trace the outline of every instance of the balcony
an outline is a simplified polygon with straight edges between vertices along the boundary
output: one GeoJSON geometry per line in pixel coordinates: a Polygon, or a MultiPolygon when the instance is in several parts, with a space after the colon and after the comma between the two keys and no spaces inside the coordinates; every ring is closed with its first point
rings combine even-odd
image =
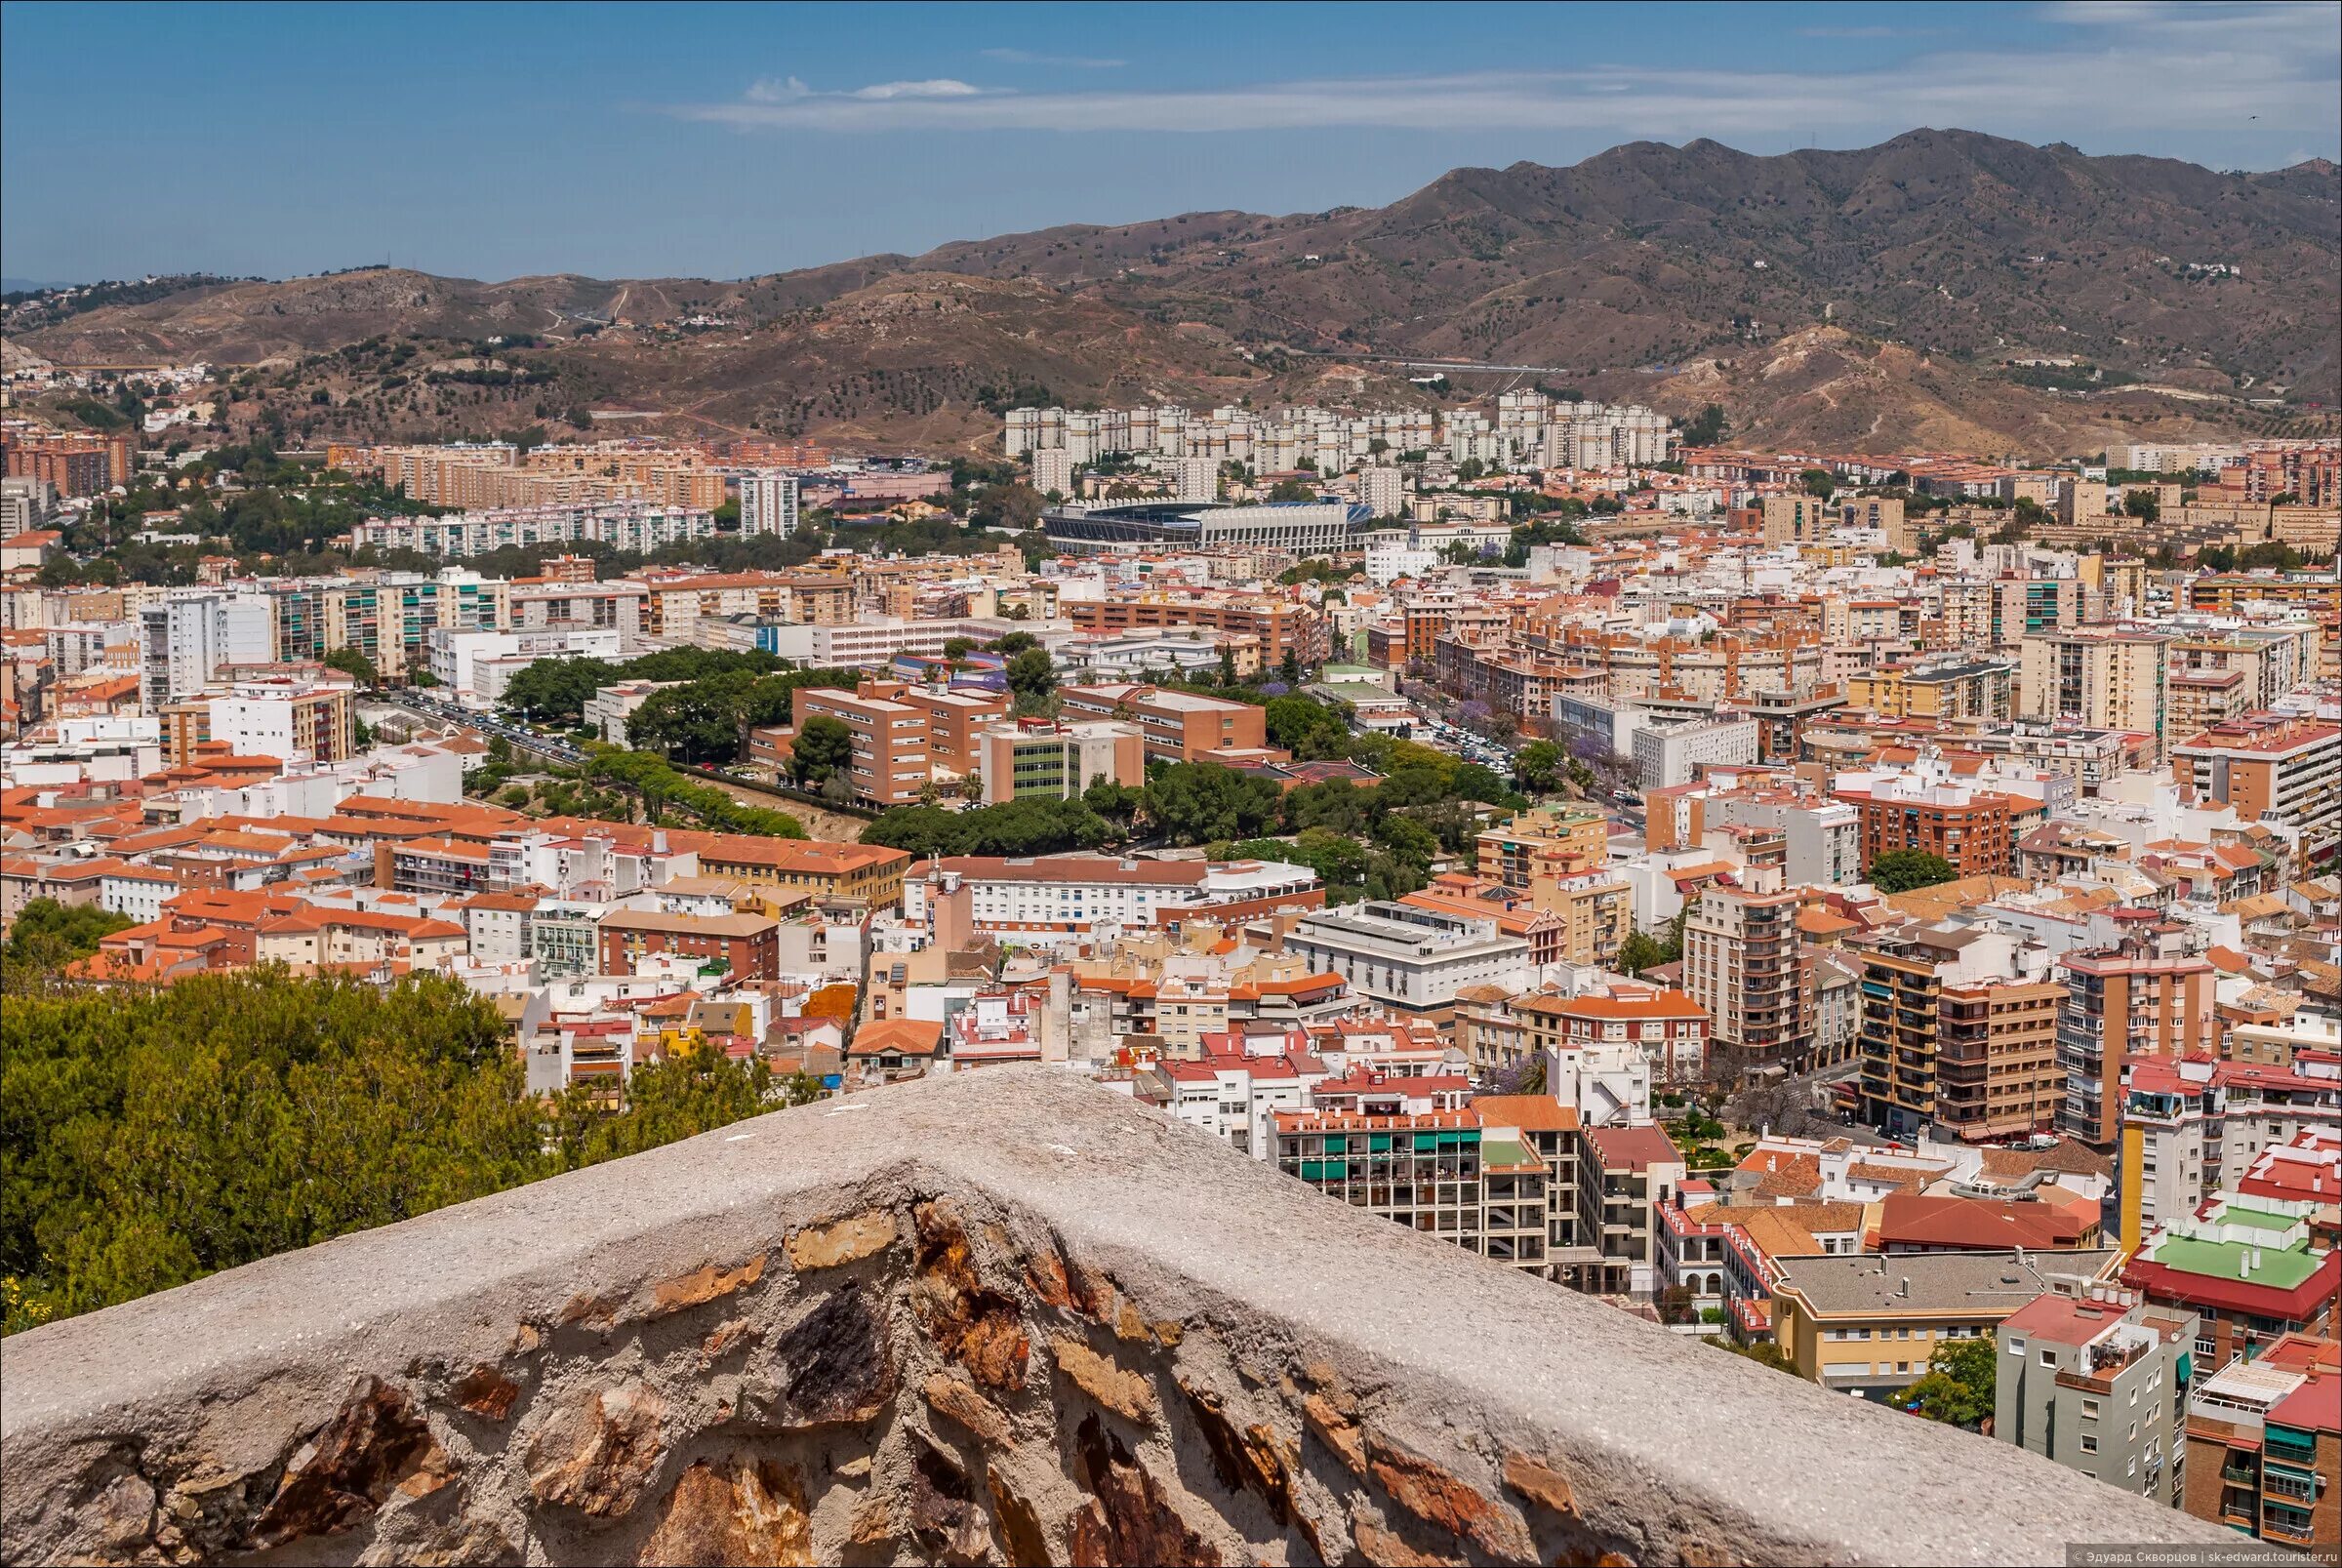
{"type": "Polygon", "coordinates": [[[2229,1534],[2019,1450],[1831,1394],[1674,1337],[1642,1320],[1322,1196],[1195,1131],[1052,1068],[1000,1067],[773,1114],[674,1146],[278,1258],[10,1339],[0,1390],[0,1559],[416,1561],[530,1558],[567,1562],[862,1560],[1156,1561],[1575,1560],[1909,1563],[2054,1561],[2067,1540],[2207,1545],[2229,1534]],[[1703,1430],[1762,1431],[1761,1444],[1720,1444],[1637,1411],[1700,1409],[1703,1430]]]}

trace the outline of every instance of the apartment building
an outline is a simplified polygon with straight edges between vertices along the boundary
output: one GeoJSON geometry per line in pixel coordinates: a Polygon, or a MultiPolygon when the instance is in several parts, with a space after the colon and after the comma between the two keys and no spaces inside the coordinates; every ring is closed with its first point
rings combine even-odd
{"type": "Polygon", "coordinates": [[[1060,688],[1061,712],[1068,717],[1123,721],[1138,727],[1147,760],[1193,761],[1228,752],[1257,751],[1267,747],[1265,709],[1254,704],[1140,684],[1110,684],[1060,688]]]}
{"type": "Polygon", "coordinates": [[[1557,1056],[1626,1045],[1643,1054],[1650,1065],[1652,1082],[1673,1087],[1707,1080],[1711,1023],[1708,1013],[1685,991],[1650,985],[1614,984],[1605,989],[1573,996],[1536,991],[1514,996],[1502,1006],[1519,1024],[1520,1047],[1533,1054],[1557,1056]]]}
{"type": "Polygon", "coordinates": [[[1011,704],[1007,697],[978,692],[959,692],[909,684],[898,700],[925,712],[930,761],[933,769],[963,777],[979,771],[984,732],[1007,717],[1011,704]]]}
{"type": "Polygon", "coordinates": [[[798,527],[800,503],[799,480],[795,474],[776,469],[759,469],[739,476],[740,528],[743,538],[769,535],[785,538],[792,536],[798,527]]]}
{"type": "Polygon", "coordinates": [[[1226,594],[1210,598],[1178,598],[1156,593],[1137,597],[1067,602],[1062,609],[1077,630],[1086,632],[1192,627],[1256,638],[1268,665],[1280,665],[1288,656],[1307,667],[1322,663],[1329,655],[1325,622],[1317,611],[1283,599],[1258,595],[1226,594]]]}
{"type": "Polygon", "coordinates": [[[1880,854],[1916,850],[1947,861],[1961,876],[2009,874],[2013,863],[2014,820],[2026,805],[2008,794],[1957,780],[1945,770],[1922,767],[1908,774],[1871,772],[1841,774],[1831,795],[1856,809],[1860,824],[1861,864],[1865,873],[1880,854]]]}
{"type": "Polygon", "coordinates": [[[2293,1333],[2279,1340],[2254,1360],[2232,1362],[2205,1379],[2201,1367],[2185,1419],[2185,1483],[2180,1507],[2195,1516],[2223,1524],[2245,1536],[2305,1553],[2330,1548],[2342,1531],[2342,1345],[2331,1338],[2293,1333]]]}
{"type": "Polygon", "coordinates": [[[702,875],[738,879],[757,886],[806,891],[820,901],[876,909],[891,906],[901,899],[911,858],[907,852],[884,846],[768,838],[755,835],[670,833],[677,849],[692,849],[698,856],[702,875]]]}
{"type": "Polygon", "coordinates": [[[982,731],[976,771],[983,780],[983,798],[988,806],[1021,798],[1070,799],[1078,796],[1093,784],[1102,781],[1136,788],[1146,783],[1142,736],[1136,725],[1103,720],[1069,723],[1042,718],[1007,720],[982,731]]]}
{"type": "MultiPolygon", "coordinates": [[[[224,743],[236,755],[303,759],[320,765],[345,761],[356,754],[355,687],[347,678],[324,678],[290,672],[279,675],[251,675],[232,682],[224,695],[204,698],[181,706],[204,709],[203,735],[191,739],[224,743]]],[[[190,761],[193,747],[180,748],[181,726],[169,725],[175,767],[190,761]]]]}
{"type": "Polygon", "coordinates": [[[931,749],[926,707],[903,700],[908,689],[903,683],[865,678],[851,694],[830,688],[800,687],[792,693],[792,726],[801,737],[808,721],[819,715],[842,723],[852,735],[853,746],[848,773],[855,799],[882,807],[917,803],[931,777],[931,749]]]}
{"type": "Polygon", "coordinates": [[[2181,1507],[2188,1447],[2186,1434],[2192,1349],[2200,1328],[2195,1313],[2151,1306],[2128,1292],[2099,1286],[2080,1295],[2043,1294],[1999,1323],[1994,1436],[2171,1508],[2181,1507]]]}
{"type": "Polygon", "coordinates": [[[1323,907],[1324,886],[1309,867],[1272,862],[1143,861],[1068,855],[1026,858],[952,857],[937,860],[902,887],[904,918],[940,934],[946,931],[1009,939],[1085,933],[1107,926],[1138,931],[1200,917],[1232,922],[1282,911],[1314,910],[1323,907]]]}
{"type": "Polygon", "coordinates": [[[1315,971],[1338,974],[1359,994],[1408,1012],[1438,1016],[1453,1008],[1461,989],[1492,985],[1522,988],[1529,981],[1528,943],[1503,934],[1498,921],[1384,901],[1369,901],[1312,914],[1298,922],[1285,937],[1284,946],[1315,971]]]}
{"type": "Polygon", "coordinates": [[[1918,1380],[1939,1344],[1976,1338],[1995,1339],[2000,1323],[2046,1293],[2077,1295],[2108,1282],[2121,1256],[2111,1248],[2045,1253],[2023,1250],[1778,1258],[1773,1303],[1774,1340],[1797,1374],[1828,1389],[1884,1402],[1918,1380]]]}
{"type": "Polygon", "coordinates": [[[2334,1142],[2342,1133],[2342,1061],[2327,1053],[2308,1053],[2296,1066],[2195,1057],[2133,1060],[2126,1065],[2121,1123],[2121,1236],[2126,1249],[2136,1251],[2153,1230],[2194,1212],[2242,1177],[2260,1190],[2334,1200],[2334,1142]],[[2280,1175],[2298,1176],[2300,1181],[2283,1183],[2280,1175]]]}
{"type": "Polygon", "coordinates": [[[1466,1108],[1394,1114],[1364,1114],[1319,1109],[1275,1111],[1271,1118],[1277,1169],[1337,1199],[1499,1263],[1541,1275],[1547,1270],[1549,1171],[1520,1129],[1510,1125],[1484,1125],[1476,1111],[1466,1108]]]}
{"type": "Polygon", "coordinates": [[[1710,767],[1756,764],[1758,750],[1758,726],[1754,719],[1730,716],[1653,718],[1637,724],[1632,734],[1630,747],[1639,787],[1645,791],[1684,784],[1703,777],[1710,767]]]}
{"type": "Polygon", "coordinates": [[[2163,735],[2169,711],[2167,633],[2107,628],[2081,628],[2021,637],[2018,713],[2030,719],[2073,721],[2093,727],[2120,729],[2154,737],[2150,754],[2159,765],[2165,755],[2163,735]]]}
{"type": "Polygon", "coordinates": [[[640,961],[651,955],[669,953],[724,966],[731,982],[781,979],[778,945],[779,922],[769,916],[742,912],[719,917],[620,907],[603,915],[596,924],[601,974],[632,975],[640,961]]]}
{"type": "Polygon", "coordinates": [[[2058,1129],[2103,1151],[2113,1149],[2120,1137],[2125,1067],[2142,1057],[2174,1060],[2185,1055],[2209,1052],[2212,1037],[2215,972],[2209,960],[2199,955],[2160,950],[2153,940],[2139,937],[2115,947],[2068,951],[2061,959],[2067,992],[2057,1019],[2057,1057],[2067,1084],[2058,1129]]]}
{"type": "Polygon", "coordinates": [[[2008,720],[2015,704],[2016,667],[2008,662],[1964,660],[1956,662],[1880,668],[1849,675],[1846,682],[1846,705],[1865,709],[1881,718],[1934,720],[2008,720]]]}
{"type": "Polygon", "coordinates": [[[193,698],[215,682],[223,667],[232,664],[264,664],[274,661],[273,619],[267,599],[255,594],[181,594],[139,609],[141,698],[147,713],[157,714],[168,704],[193,698]]]}
{"type": "Polygon", "coordinates": [[[1682,1154],[1657,1125],[1591,1127],[1582,1131],[1578,1182],[1579,1202],[1578,1234],[1599,1257],[1584,1266],[1585,1287],[1595,1294],[1649,1302],[1659,1287],[1661,1226],[1658,1208],[1676,1201],[1688,1170],[1682,1154]]]}
{"type": "Polygon", "coordinates": [[[352,548],[405,549],[444,558],[471,556],[505,547],[531,548],[549,544],[590,543],[642,555],[676,543],[711,539],[716,531],[711,508],[628,501],[514,506],[432,516],[386,516],[367,518],[352,527],[352,548]]]}
{"type": "Polygon", "coordinates": [[[2200,802],[2231,805],[2241,819],[2300,830],[2312,856],[2342,838],[2342,728],[2332,723],[2258,711],[2209,728],[2171,748],[2173,774],[2200,802]]]}
{"type": "Polygon", "coordinates": [[[2019,1138],[2053,1128],[2065,1102],[2065,1072],[2057,1058],[2056,1024],[2066,988],[2052,976],[2049,951],[2035,943],[1987,923],[1899,927],[1847,941],[1845,953],[1861,966],[1861,1099],[1865,1119],[1899,1139],[1915,1139],[1938,1127],[1970,1143],[2019,1138]]]}
{"type": "Polygon", "coordinates": [[[1475,864],[1479,875],[1537,897],[1548,882],[1604,866],[1608,861],[1607,818],[1591,808],[1548,807],[1517,814],[1507,823],[1475,834],[1475,864]]]}
{"type": "Polygon", "coordinates": [[[2300,1331],[2326,1337],[2335,1331],[2337,1295],[2342,1293],[2342,1252],[2312,1237],[2317,1205],[2306,1199],[2246,1195],[2234,1189],[2152,1233],[2122,1268],[2122,1284],[2156,1303],[2196,1311],[2202,1320],[2193,1357],[2199,1373],[2255,1359],[2283,1335],[2300,1331]]]}
{"type": "Polygon", "coordinates": [[[1783,890],[1778,872],[1750,868],[1739,886],[1718,882],[1705,886],[1685,916],[1681,966],[1682,987],[1712,1021],[1712,1059],[1716,1076],[1725,1081],[1773,1068],[1798,1072],[1813,1045],[1813,1023],[1796,921],[1804,895],[1783,890]]]}

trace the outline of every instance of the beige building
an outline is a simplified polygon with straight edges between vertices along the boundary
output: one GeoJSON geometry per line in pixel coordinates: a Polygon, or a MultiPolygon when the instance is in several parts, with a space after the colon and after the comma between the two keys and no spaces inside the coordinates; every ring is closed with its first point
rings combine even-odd
{"type": "Polygon", "coordinates": [[[1131,787],[1143,785],[1146,777],[1141,735],[1135,725],[1112,721],[1060,722],[1040,717],[998,722],[981,733],[977,770],[983,781],[983,799],[988,806],[1024,798],[1066,799],[1075,797],[1101,780],[1131,787]]]}
{"type": "Polygon", "coordinates": [[[2160,764],[2166,756],[2163,732],[2169,716],[2168,657],[2170,638],[2160,633],[2106,628],[2087,628],[2025,635],[2020,644],[2019,714],[2026,718],[2075,721],[2089,727],[2124,730],[2152,737],[2152,760],[2160,764]]]}

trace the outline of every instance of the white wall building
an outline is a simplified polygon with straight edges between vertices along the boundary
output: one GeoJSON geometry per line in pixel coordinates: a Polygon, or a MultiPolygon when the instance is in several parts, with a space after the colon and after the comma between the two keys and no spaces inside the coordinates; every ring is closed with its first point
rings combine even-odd
{"type": "Polygon", "coordinates": [[[799,519],[800,494],[798,476],[786,471],[766,469],[744,474],[740,479],[740,529],[744,537],[769,534],[787,538],[796,531],[799,519]]]}
{"type": "Polygon", "coordinates": [[[1452,1005],[1459,987],[1485,984],[1523,988],[1534,982],[1527,941],[1501,935],[1497,921],[1467,918],[1397,903],[1370,901],[1307,916],[1285,937],[1285,947],[1316,971],[1340,974],[1353,990],[1374,999],[1419,1012],[1452,1005]]]}

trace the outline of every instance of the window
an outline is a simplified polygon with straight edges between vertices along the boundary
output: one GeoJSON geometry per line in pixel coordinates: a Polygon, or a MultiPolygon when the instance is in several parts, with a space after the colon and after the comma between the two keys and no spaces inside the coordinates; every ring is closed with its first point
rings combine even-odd
{"type": "Polygon", "coordinates": [[[2052,1348],[2044,1348],[2039,1353],[2039,1365],[2046,1367],[2055,1367],[2057,1363],[2056,1351],[2052,1348]]]}
{"type": "Polygon", "coordinates": [[[2082,1399],[2081,1404],[2081,1415],[2086,1419],[2094,1419],[2099,1413],[2099,1401],[2092,1399],[2082,1399]]]}
{"type": "Polygon", "coordinates": [[[2080,1438],[2080,1448],[2082,1453],[2095,1453],[2098,1449],[2098,1441],[2096,1435],[2084,1433],[2080,1438]]]}

